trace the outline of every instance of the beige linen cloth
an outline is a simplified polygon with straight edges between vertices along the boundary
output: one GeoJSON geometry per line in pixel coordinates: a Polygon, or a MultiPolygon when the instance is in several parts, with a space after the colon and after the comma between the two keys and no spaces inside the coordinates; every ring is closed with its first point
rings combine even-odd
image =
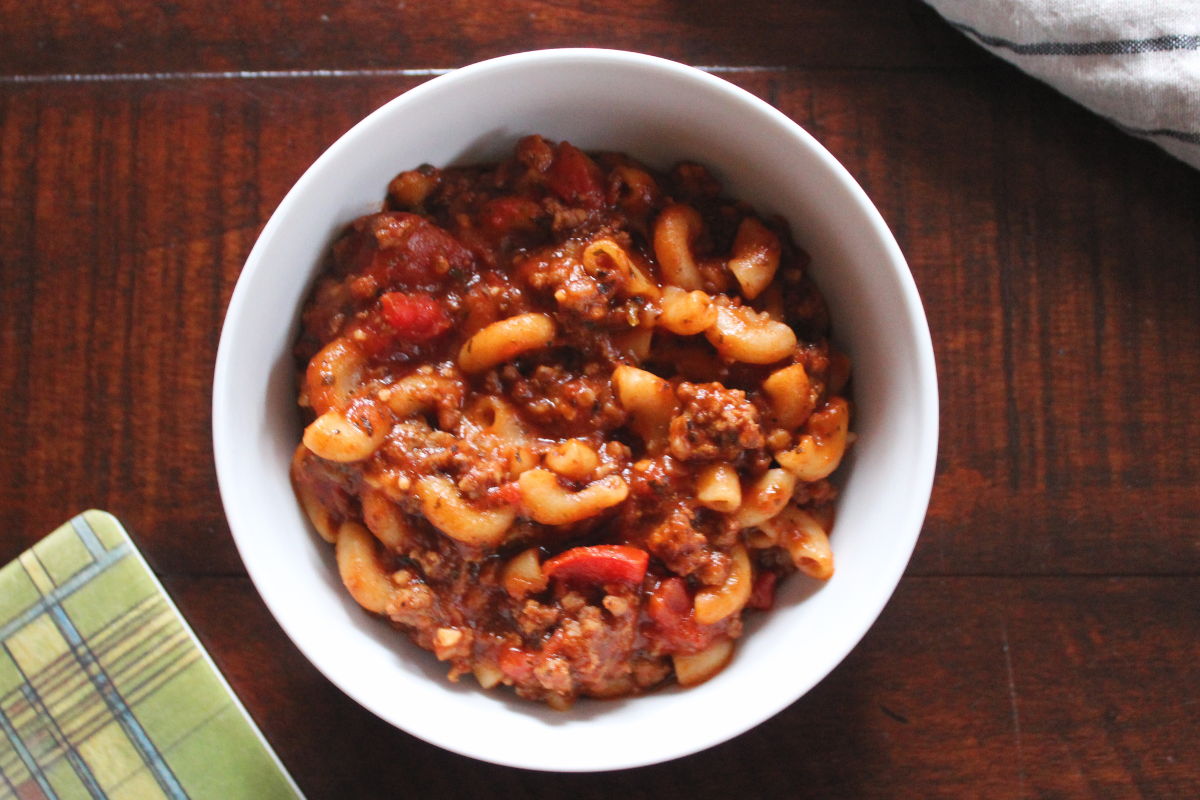
{"type": "Polygon", "coordinates": [[[1200,168],[1200,0],[927,0],[941,15],[973,41],[1071,97],[1130,134],[1150,140],[1193,167],[1200,168]]]}

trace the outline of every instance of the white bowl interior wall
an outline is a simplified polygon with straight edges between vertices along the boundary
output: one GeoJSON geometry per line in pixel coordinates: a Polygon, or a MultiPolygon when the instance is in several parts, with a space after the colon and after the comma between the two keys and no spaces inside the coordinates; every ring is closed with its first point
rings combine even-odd
{"type": "Polygon", "coordinates": [[[929,334],[914,284],[897,246],[876,210],[842,167],[798,126],[757,98],[708,74],[658,59],[614,51],[566,50],[521,54],[469,67],[422,85],[379,109],[334,144],[301,178],[266,226],[237,285],[223,332],[214,387],[214,441],[222,495],[237,544],[257,588],[287,634],[325,675],[359,703],[404,730],[445,748],[488,761],[538,769],[581,771],[637,766],[688,754],[733,737],[792,703],[839,663],[875,620],[906,566],[927,506],[936,451],[937,397],[929,334]],[[686,159],[709,165],[731,195],[789,219],[796,241],[812,255],[811,273],[830,304],[837,343],[853,358],[856,445],[852,449],[833,540],[837,574],[819,589],[800,575],[784,584],[775,609],[755,620],[726,671],[700,687],[613,701],[581,701],[570,713],[555,712],[500,691],[484,692],[468,678],[457,686],[445,680],[445,666],[355,605],[340,585],[330,547],[313,534],[292,494],[287,471],[300,431],[292,350],[300,309],[332,241],[350,220],[378,209],[393,175],[423,163],[440,165],[497,160],[507,155],[518,137],[534,132],[587,149],[621,150],[658,168],[686,159]]]}

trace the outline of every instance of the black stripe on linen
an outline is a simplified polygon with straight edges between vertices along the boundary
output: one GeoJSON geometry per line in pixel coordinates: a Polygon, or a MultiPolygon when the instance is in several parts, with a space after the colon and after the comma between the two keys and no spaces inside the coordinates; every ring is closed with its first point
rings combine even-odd
{"type": "Polygon", "coordinates": [[[1200,35],[1188,35],[1174,34],[1142,39],[1128,39],[1082,42],[1046,42],[1020,43],[983,33],[967,24],[951,21],[951,25],[989,47],[1005,49],[1021,55],[1057,55],[1078,56],[1134,54],[1165,51],[1190,50],[1200,50],[1200,35]]]}
{"type": "Polygon", "coordinates": [[[1166,128],[1159,128],[1151,129],[1128,126],[1110,118],[1106,118],[1113,124],[1127,134],[1144,137],[1168,137],[1191,144],[1200,145],[1200,132],[1184,131],[1166,128]]]}

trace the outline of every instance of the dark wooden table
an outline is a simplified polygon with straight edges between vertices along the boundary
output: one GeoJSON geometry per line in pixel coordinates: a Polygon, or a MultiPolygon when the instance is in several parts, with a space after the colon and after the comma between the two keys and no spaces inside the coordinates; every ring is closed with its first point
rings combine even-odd
{"type": "Polygon", "coordinates": [[[1116,129],[972,46],[921,3],[876,0],[551,2],[252,0],[241,3],[0,0],[0,517],[0,563],[77,511],[100,506],[121,517],[298,782],[313,797],[1140,797],[1200,797],[1200,173],[1116,129]],[[363,114],[437,73],[496,54],[573,44],[631,48],[703,66],[767,99],[818,137],[864,186],[896,233],[926,304],[939,365],[942,406],[941,458],[929,516],[906,577],[878,623],[831,677],[771,721],[704,754],[640,770],[589,776],[537,774],[478,763],[436,749],[382,723],[327,683],[290,644],[262,605],[237,556],[218,499],[210,439],[211,375],[224,309],[254,237],[288,188],[322,150],[363,114]]]}

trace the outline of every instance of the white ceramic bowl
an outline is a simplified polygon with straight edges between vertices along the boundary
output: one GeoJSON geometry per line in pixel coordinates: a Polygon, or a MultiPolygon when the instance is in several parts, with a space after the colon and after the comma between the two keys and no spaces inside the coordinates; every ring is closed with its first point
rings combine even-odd
{"type": "Polygon", "coordinates": [[[903,572],[921,527],[931,489],[938,425],[936,379],[927,322],[906,263],[881,217],[855,181],[810,135],[768,104],[717,77],[662,59],[616,51],[575,49],[531,52],[483,62],[431,80],[370,114],[328,149],[296,183],[265,227],[241,274],[226,317],[216,365],[213,405],[214,448],[221,492],[231,529],[252,580],[281,626],[316,667],[354,700],[399,728],[446,749],[495,763],[554,771],[605,770],[643,765],[686,755],[729,739],[777,713],[807,692],[844,658],[876,619],[903,572]],[[833,538],[837,574],[817,591],[802,576],[786,582],[774,610],[752,622],[728,669],[704,685],[615,701],[582,701],[566,714],[516,699],[507,691],[484,692],[469,679],[451,685],[442,664],[357,606],[340,586],[329,546],[314,535],[291,493],[287,468],[300,432],[291,346],[297,335],[298,313],[329,244],[348,221],[379,208],[391,176],[418,165],[497,160],[523,135],[534,132],[587,149],[622,150],[660,168],[686,158],[712,167],[728,194],[789,219],[797,242],[812,255],[811,272],[830,304],[837,342],[853,358],[856,443],[844,468],[846,477],[833,538]]]}

